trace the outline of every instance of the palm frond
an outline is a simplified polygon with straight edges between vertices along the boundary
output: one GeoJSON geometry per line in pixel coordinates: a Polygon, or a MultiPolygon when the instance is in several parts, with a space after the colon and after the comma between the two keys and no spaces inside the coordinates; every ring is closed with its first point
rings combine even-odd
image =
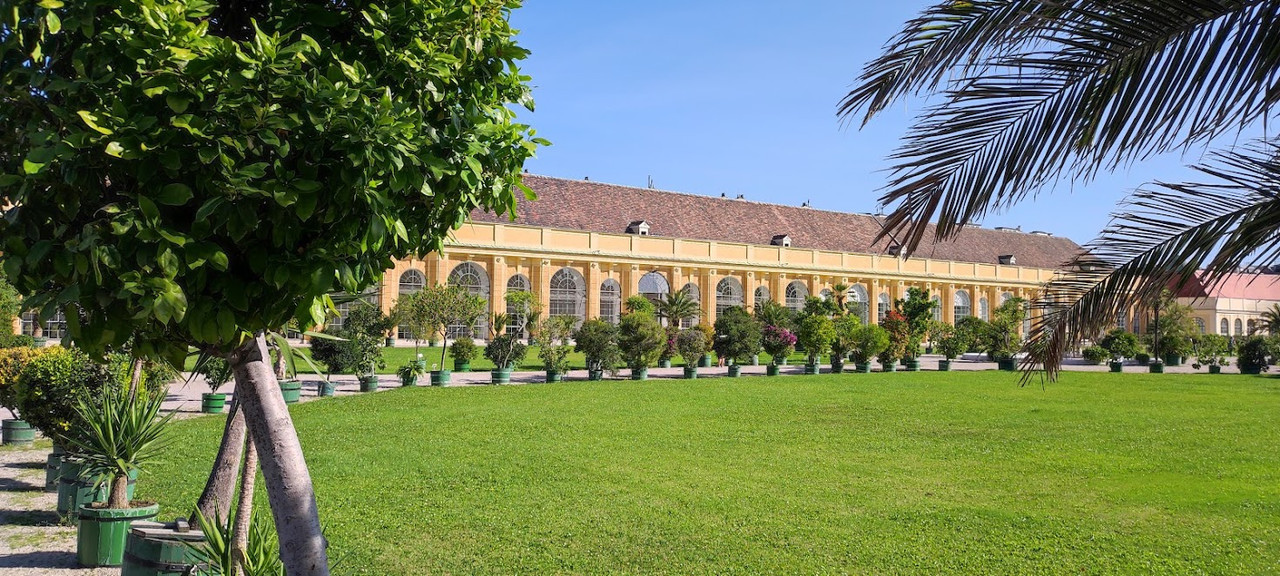
{"type": "Polygon", "coordinates": [[[1055,378],[1067,349],[1111,326],[1119,311],[1150,305],[1167,287],[1180,288],[1203,266],[1203,281],[1212,286],[1224,280],[1227,273],[1274,262],[1280,257],[1280,140],[1254,142],[1233,152],[1216,154],[1196,170],[1216,180],[1208,184],[1163,184],[1134,193],[1104,232],[1056,278],[1049,283],[1033,306],[1043,313],[1033,325],[1027,348],[1030,353],[1024,363],[1024,384],[1033,369],[1043,368],[1050,378],[1055,378]]]}
{"type": "MultiPolygon", "coordinates": [[[[1268,117],[1280,101],[1280,36],[1280,0],[1170,0],[1162,2],[1043,1],[1032,4],[1055,7],[1053,14],[1024,6],[1024,18],[973,20],[973,24],[1016,26],[1016,30],[971,32],[973,36],[1003,40],[971,43],[971,53],[949,57],[955,79],[947,82],[944,102],[926,109],[892,157],[894,169],[880,203],[895,206],[880,235],[897,237],[908,254],[916,249],[931,229],[935,240],[951,239],[966,224],[1022,200],[1064,174],[1085,182],[1098,172],[1159,153],[1188,147],[1268,117]]],[[[893,94],[896,86],[936,87],[942,70],[927,67],[915,84],[883,79],[850,93],[856,102],[874,103],[873,93],[893,94]]],[[[1020,2],[1008,0],[986,6],[993,13],[1020,2]]]]}

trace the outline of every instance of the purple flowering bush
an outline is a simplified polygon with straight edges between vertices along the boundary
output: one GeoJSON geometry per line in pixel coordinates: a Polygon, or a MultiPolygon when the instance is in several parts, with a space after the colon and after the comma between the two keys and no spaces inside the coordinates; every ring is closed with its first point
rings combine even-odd
{"type": "Polygon", "coordinates": [[[762,345],[767,354],[769,354],[775,363],[790,355],[796,345],[797,337],[789,330],[775,326],[764,326],[762,341],[762,345]]]}

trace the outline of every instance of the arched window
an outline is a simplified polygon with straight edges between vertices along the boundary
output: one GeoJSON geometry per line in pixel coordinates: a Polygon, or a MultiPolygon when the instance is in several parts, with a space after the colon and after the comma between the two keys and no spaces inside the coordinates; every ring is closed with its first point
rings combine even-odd
{"type": "Polygon", "coordinates": [[[1247,335],[1253,335],[1257,330],[1257,323],[1255,319],[1251,319],[1247,321],[1247,335]]]}
{"type": "MultiPolygon", "coordinates": [[[[398,298],[421,291],[425,287],[426,281],[425,275],[421,272],[417,270],[408,270],[400,276],[399,281],[398,294],[398,298]]],[[[401,325],[397,327],[397,338],[407,340],[415,339],[414,336],[407,326],[401,325]]]]}
{"type": "Polygon", "coordinates": [[[607,279],[602,284],[600,288],[600,318],[605,321],[611,324],[618,324],[620,319],[621,295],[621,291],[619,283],[612,279],[607,279]]]}
{"type": "Polygon", "coordinates": [[[882,293],[878,295],[877,302],[877,322],[882,322],[886,319],[887,315],[892,308],[890,297],[888,293],[882,293]]]}
{"type": "Polygon", "coordinates": [[[467,292],[484,300],[486,304],[484,311],[473,327],[460,324],[454,324],[448,327],[448,333],[451,338],[465,337],[482,338],[488,336],[489,291],[489,277],[483,268],[472,262],[465,262],[455,267],[450,273],[447,279],[447,285],[463,287],[467,292]]]}
{"type": "Polygon", "coordinates": [[[1000,296],[1000,304],[1002,305],[1013,298],[1013,294],[1009,292],[1003,292],[1000,296]]]}
{"type": "Polygon", "coordinates": [[[754,292],[754,299],[756,304],[762,304],[771,300],[771,295],[769,289],[763,285],[756,288],[754,292]]]}
{"type": "Polygon", "coordinates": [[[550,295],[549,316],[573,316],[580,322],[584,317],[586,296],[584,279],[580,272],[570,267],[565,267],[557,271],[550,280],[550,295]]]}
{"type": "Polygon", "coordinates": [[[726,309],[736,306],[740,307],[744,305],[743,298],[743,289],[742,285],[737,278],[729,276],[720,280],[716,288],[716,299],[715,304],[716,316],[719,317],[726,309]]]}
{"type": "Polygon", "coordinates": [[[1241,319],[1236,319],[1234,322],[1234,334],[1238,336],[1243,335],[1243,323],[1241,319]]]}
{"type": "MultiPolygon", "coordinates": [[[[527,332],[525,328],[524,307],[513,303],[507,303],[506,308],[506,313],[508,317],[508,321],[507,332],[514,335],[517,338],[527,338],[527,332]]],[[[510,294],[524,292],[529,292],[531,288],[531,283],[527,277],[522,274],[517,274],[510,277],[507,283],[506,293],[510,294]]]]}
{"type": "Polygon", "coordinates": [[[955,294],[953,310],[955,322],[959,322],[963,318],[971,316],[972,312],[971,300],[968,293],[963,290],[958,290],[955,294]]]}
{"type": "Polygon", "coordinates": [[[666,295],[670,293],[670,285],[665,277],[660,273],[656,271],[652,271],[642,276],[639,282],[639,293],[654,302],[665,299],[666,295]]]}
{"type": "Polygon", "coordinates": [[[1127,329],[1126,314],[1122,312],[1117,316],[1116,321],[1116,328],[1123,330],[1127,329]]]}
{"type": "Polygon", "coordinates": [[[858,284],[853,286],[849,292],[849,301],[852,305],[852,309],[857,316],[865,323],[869,322],[869,301],[866,289],[862,285],[858,284]]]}
{"type": "Polygon", "coordinates": [[[823,301],[830,301],[833,296],[833,292],[829,289],[824,289],[820,291],[819,296],[823,301]]]}
{"type": "Polygon", "coordinates": [[[1230,331],[1229,320],[1223,317],[1220,321],[1220,334],[1226,336],[1230,336],[1230,331]]]}
{"type": "Polygon", "coordinates": [[[1206,325],[1204,320],[1200,318],[1193,318],[1196,324],[1200,334],[1206,334],[1206,325]]]}
{"type": "Polygon", "coordinates": [[[986,297],[982,297],[979,301],[979,317],[985,321],[989,321],[990,317],[990,308],[989,301],[986,297]]]}
{"type": "Polygon", "coordinates": [[[805,301],[808,296],[808,291],[805,285],[800,281],[793,281],[787,285],[785,293],[785,306],[794,311],[799,311],[803,309],[805,301]]]}
{"type": "Polygon", "coordinates": [[[932,310],[933,312],[933,321],[942,321],[942,306],[941,302],[940,295],[934,295],[931,299],[933,306],[932,310]]]}
{"type": "Polygon", "coordinates": [[[335,332],[341,329],[353,305],[362,300],[370,305],[377,306],[378,302],[377,298],[378,290],[376,286],[371,286],[362,293],[362,297],[356,300],[349,300],[346,293],[340,293],[335,296],[335,307],[339,315],[329,318],[327,325],[326,330],[330,332],[335,332]],[[336,300],[344,300],[339,302],[336,300]]]}
{"type": "MultiPolygon", "coordinates": [[[[701,303],[700,290],[699,286],[693,283],[688,283],[682,287],[681,291],[692,301],[699,304],[699,309],[701,303]]],[[[685,318],[680,321],[680,329],[686,329],[692,327],[696,322],[696,318],[685,318]]]]}

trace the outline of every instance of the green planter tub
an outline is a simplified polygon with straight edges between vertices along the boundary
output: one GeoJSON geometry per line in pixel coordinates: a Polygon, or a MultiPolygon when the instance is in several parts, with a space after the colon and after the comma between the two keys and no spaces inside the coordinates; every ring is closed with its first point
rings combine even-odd
{"type": "Polygon", "coordinates": [[[948,359],[943,359],[938,361],[938,371],[950,371],[951,367],[952,361],[948,359]]]}
{"type": "Polygon", "coordinates": [[[359,376],[359,386],[361,392],[373,392],[378,390],[378,379],[376,375],[359,376]]]}
{"type": "Polygon", "coordinates": [[[34,442],[36,430],[24,420],[10,419],[5,419],[0,425],[3,429],[0,433],[0,437],[5,445],[30,444],[34,442]]]}
{"type": "MultiPolygon", "coordinates": [[[[109,495],[109,486],[105,483],[97,487],[92,479],[83,475],[83,463],[75,460],[64,459],[61,463],[57,490],[58,494],[56,511],[74,525],[78,520],[78,516],[75,511],[86,505],[105,502],[109,495]]],[[[137,470],[130,473],[125,495],[132,500],[136,484],[137,470]]]]}
{"type": "Polygon", "coordinates": [[[918,358],[906,359],[903,364],[907,372],[916,372],[920,371],[921,367],[920,361],[918,358]]]}
{"type": "Polygon", "coordinates": [[[588,381],[599,381],[603,380],[604,370],[588,370],[588,381]]]}
{"type": "Polygon", "coordinates": [[[685,366],[683,369],[683,375],[685,379],[697,379],[698,375],[697,367],[693,366],[685,366]]]}
{"type": "Polygon", "coordinates": [[[402,387],[412,387],[417,385],[418,376],[415,374],[411,374],[407,375],[404,375],[400,377],[402,387]]]}
{"type": "Polygon", "coordinates": [[[471,370],[470,361],[460,361],[455,358],[453,371],[462,372],[468,372],[471,370]]]}
{"type": "Polygon", "coordinates": [[[286,404],[293,404],[300,401],[301,393],[301,382],[297,380],[284,380],[279,382],[280,390],[286,404]]]}
{"type": "Polygon", "coordinates": [[[897,372],[897,362],[882,362],[881,364],[882,368],[882,372],[897,372]]]}
{"type": "Polygon", "coordinates": [[[780,372],[780,367],[776,364],[770,364],[766,366],[766,376],[778,376],[780,372]]]}
{"type": "Polygon", "coordinates": [[[185,576],[204,573],[191,546],[204,541],[203,533],[196,529],[180,529],[173,523],[160,523],[149,521],[134,521],[130,529],[125,544],[121,576],[185,576]]]}
{"type": "Polygon", "coordinates": [[[630,374],[630,379],[636,381],[643,381],[647,380],[647,368],[641,368],[637,369],[631,369],[630,374]]]}
{"type": "Polygon", "coordinates": [[[158,503],[147,506],[117,509],[83,506],[79,508],[79,523],[77,539],[77,554],[80,565],[85,567],[118,566],[122,564],[123,560],[126,538],[134,521],[149,520],[155,517],[159,508],[158,503]]]}
{"type": "Polygon", "coordinates": [[[858,373],[871,373],[872,369],[872,365],[869,361],[864,363],[855,363],[855,371],[858,373]]]}
{"type": "Polygon", "coordinates": [[[709,352],[700,357],[697,363],[697,367],[711,367],[711,362],[712,356],[709,352]]]}
{"type": "Polygon", "coordinates": [[[837,360],[832,360],[831,367],[831,373],[836,374],[840,374],[844,372],[844,362],[841,360],[835,359],[837,360]]]}
{"type": "Polygon", "coordinates": [[[336,383],[326,380],[316,382],[316,392],[318,397],[331,397],[335,395],[336,387],[336,383]]]}
{"type": "Polygon", "coordinates": [[[808,375],[816,375],[820,373],[820,368],[818,364],[806,363],[803,368],[803,374],[808,375]]]}
{"type": "Polygon", "coordinates": [[[44,491],[57,493],[58,489],[62,460],[65,452],[62,448],[55,446],[51,454],[47,455],[45,470],[45,482],[44,491]]]}
{"type": "Polygon", "coordinates": [[[215,414],[222,413],[225,408],[227,395],[224,393],[205,393],[201,395],[202,402],[201,407],[201,412],[207,414],[215,414]]]}
{"type": "Polygon", "coordinates": [[[1221,374],[1221,365],[1209,365],[1208,370],[1210,374],[1221,374]]]}
{"type": "Polygon", "coordinates": [[[1109,371],[1113,373],[1119,373],[1123,371],[1123,363],[1118,361],[1113,361],[1109,363],[1109,371]]]}
{"type": "Polygon", "coordinates": [[[451,371],[447,370],[438,370],[434,371],[431,371],[431,386],[443,386],[450,383],[451,379],[451,371]]]}
{"type": "Polygon", "coordinates": [[[659,368],[670,368],[671,366],[671,362],[668,358],[664,360],[660,360],[659,363],[659,368]]]}
{"type": "Polygon", "coordinates": [[[506,384],[510,383],[512,370],[508,367],[503,369],[495,369],[491,370],[491,384],[506,384]]]}
{"type": "Polygon", "coordinates": [[[1164,373],[1164,364],[1158,362],[1154,362],[1149,365],[1149,373],[1164,373]]]}
{"type": "Polygon", "coordinates": [[[545,371],[545,378],[546,382],[550,383],[563,381],[563,373],[558,371],[550,370],[545,371]]]}
{"type": "Polygon", "coordinates": [[[998,365],[998,369],[1001,371],[1016,371],[1016,360],[1012,358],[1008,358],[1006,359],[1000,359],[997,361],[998,365]]]}
{"type": "Polygon", "coordinates": [[[739,377],[741,372],[741,368],[738,364],[733,364],[728,367],[727,375],[734,378],[739,377]]]}

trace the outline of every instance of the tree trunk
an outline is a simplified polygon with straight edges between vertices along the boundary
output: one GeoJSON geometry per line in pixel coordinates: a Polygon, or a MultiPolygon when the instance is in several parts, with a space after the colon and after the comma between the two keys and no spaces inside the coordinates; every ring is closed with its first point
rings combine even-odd
{"type": "MultiPolygon", "coordinates": [[[[220,525],[228,518],[233,498],[236,476],[238,471],[246,436],[244,413],[240,408],[239,392],[232,399],[222,439],[215,462],[204,489],[195,509],[207,519],[216,520],[220,525]]],[[[193,525],[199,525],[194,513],[189,521],[193,525]]]]}
{"type": "Polygon", "coordinates": [[[133,361],[131,378],[129,388],[129,394],[130,400],[135,400],[141,384],[143,369],[143,361],[139,358],[135,358],[133,361]]]}
{"type": "MultiPolygon", "coordinates": [[[[239,572],[247,574],[249,569],[245,557],[248,544],[248,536],[253,512],[252,510],[255,484],[258,467],[258,459],[252,436],[248,436],[246,440],[244,465],[242,473],[234,526],[232,533],[232,557],[234,564],[239,564],[239,572]]],[[[231,576],[237,572],[233,566],[231,576]]]]}
{"type": "Polygon", "coordinates": [[[257,449],[278,536],[282,561],[289,576],[327,576],[329,572],[325,542],[321,529],[313,487],[298,438],[269,361],[265,336],[259,332],[254,339],[246,342],[229,355],[235,375],[237,395],[244,413],[246,425],[257,449]]]}
{"type": "Polygon", "coordinates": [[[107,507],[111,509],[124,509],[129,507],[129,500],[127,496],[128,475],[117,475],[112,477],[107,507]]]}

